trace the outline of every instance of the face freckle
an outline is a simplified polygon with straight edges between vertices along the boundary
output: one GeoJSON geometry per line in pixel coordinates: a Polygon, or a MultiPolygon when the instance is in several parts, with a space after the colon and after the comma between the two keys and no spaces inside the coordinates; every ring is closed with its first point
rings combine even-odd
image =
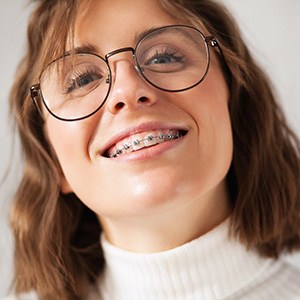
{"type": "MultiPolygon", "coordinates": [[[[80,121],[70,122],[61,121],[49,116],[46,122],[46,131],[59,160],[65,177],[62,181],[62,191],[74,191],[80,199],[100,216],[122,216],[147,213],[152,210],[156,210],[188,201],[216,191],[224,179],[231,163],[232,153],[232,138],[228,106],[228,90],[213,49],[211,48],[211,64],[205,80],[197,86],[184,92],[170,93],[155,88],[145,81],[137,72],[130,52],[119,53],[108,60],[114,76],[110,93],[103,107],[91,117],[80,121]],[[137,151],[117,157],[110,158],[102,153],[110,153],[128,143],[133,146],[135,140],[139,140],[142,145],[137,151]],[[172,131],[181,133],[181,137],[167,140],[167,136],[172,131]],[[150,147],[147,140],[149,134],[157,138],[157,142],[150,147]],[[158,139],[160,134],[164,135],[163,141],[158,139]]],[[[138,34],[151,28],[177,24],[175,20],[166,13],[156,1],[136,0],[124,1],[119,0],[111,1],[92,1],[77,22],[75,40],[78,45],[94,44],[100,56],[119,48],[135,46],[134,41],[138,34]],[[122,18],[116,18],[116,10],[122,18]]]]}

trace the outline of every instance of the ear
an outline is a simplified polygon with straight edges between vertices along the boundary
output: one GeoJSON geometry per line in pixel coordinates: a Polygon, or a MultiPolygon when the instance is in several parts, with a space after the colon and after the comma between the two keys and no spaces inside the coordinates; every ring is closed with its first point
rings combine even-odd
{"type": "Polygon", "coordinates": [[[73,193],[73,190],[70,185],[68,181],[63,174],[62,176],[61,174],[61,191],[64,195],[65,194],[73,193]]]}

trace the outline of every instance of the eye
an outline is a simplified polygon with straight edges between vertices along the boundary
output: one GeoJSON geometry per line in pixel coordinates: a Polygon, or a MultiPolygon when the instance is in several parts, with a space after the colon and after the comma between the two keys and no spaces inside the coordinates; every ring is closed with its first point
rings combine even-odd
{"type": "Polygon", "coordinates": [[[166,64],[182,62],[184,58],[176,49],[167,49],[163,50],[155,49],[156,53],[151,55],[153,56],[149,58],[144,63],[145,65],[158,64],[166,64]]]}
{"type": "Polygon", "coordinates": [[[86,85],[87,85],[95,80],[97,78],[94,75],[90,74],[84,74],[84,75],[79,77],[76,81],[76,83],[79,89],[80,88],[81,88],[85,86],[86,85]]]}
{"type": "Polygon", "coordinates": [[[74,92],[83,91],[87,91],[91,89],[92,89],[97,82],[102,79],[102,75],[97,72],[91,70],[87,70],[82,73],[80,72],[82,71],[77,71],[71,76],[74,78],[70,78],[67,80],[67,84],[65,90],[65,94],[69,94],[74,92]]]}
{"type": "Polygon", "coordinates": [[[141,67],[150,71],[157,72],[165,73],[174,72],[181,70],[185,67],[186,61],[186,56],[182,53],[175,47],[161,46],[156,46],[158,47],[153,47],[144,53],[143,53],[142,57],[140,61],[141,67]]]}

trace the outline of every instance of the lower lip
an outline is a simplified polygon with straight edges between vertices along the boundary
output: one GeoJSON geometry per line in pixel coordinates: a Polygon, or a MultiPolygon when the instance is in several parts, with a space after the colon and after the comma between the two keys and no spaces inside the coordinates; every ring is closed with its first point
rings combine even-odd
{"type": "Polygon", "coordinates": [[[179,138],[178,139],[168,140],[162,143],[154,145],[150,147],[146,147],[136,151],[134,151],[128,154],[124,154],[114,158],[109,158],[110,160],[117,161],[139,161],[146,160],[148,159],[157,157],[161,155],[167,151],[175,147],[180,143],[184,140],[183,139],[188,135],[186,133],[186,135],[179,138]]]}

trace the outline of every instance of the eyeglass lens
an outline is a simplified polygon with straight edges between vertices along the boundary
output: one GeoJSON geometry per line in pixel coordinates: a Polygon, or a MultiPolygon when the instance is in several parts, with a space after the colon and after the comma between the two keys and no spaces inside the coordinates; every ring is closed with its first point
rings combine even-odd
{"type": "MultiPolygon", "coordinates": [[[[162,90],[174,92],[175,91],[182,91],[190,88],[202,81],[208,69],[209,55],[205,37],[197,30],[193,28],[184,26],[172,26],[160,28],[152,32],[145,37],[137,44],[134,57],[137,68],[141,76],[152,85],[162,90]]],[[[109,93],[111,85],[111,76],[109,66],[105,59],[95,54],[85,53],[78,53],[74,55],[67,55],[51,63],[43,72],[40,78],[40,84],[43,101],[51,113],[57,117],[62,119],[71,120],[83,118],[97,111],[102,105],[106,99],[109,93]]]]}

